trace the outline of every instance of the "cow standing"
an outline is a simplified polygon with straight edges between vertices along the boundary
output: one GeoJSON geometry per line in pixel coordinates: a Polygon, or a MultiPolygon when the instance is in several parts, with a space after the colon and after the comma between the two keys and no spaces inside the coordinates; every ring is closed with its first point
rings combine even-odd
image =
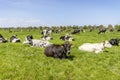
{"type": "Polygon", "coordinates": [[[43,36],[49,36],[47,35],[52,36],[52,30],[43,29],[45,30],[42,31],[43,36]]]}

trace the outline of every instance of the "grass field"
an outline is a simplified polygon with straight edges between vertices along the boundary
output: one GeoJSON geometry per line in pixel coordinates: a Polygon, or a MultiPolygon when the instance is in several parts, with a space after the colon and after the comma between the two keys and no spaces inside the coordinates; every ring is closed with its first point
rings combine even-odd
{"type": "MultiPolygon", "coordinates": [[[[102,42],[102,41],[111,39],[112,38],[116,38],[116,37],[120,38],[120,33],[116,32],[111,32],[113,33],[107,32],[108,33],[98,35],[97,32],[97,30],[92,32],[85,31],[87,32],[83,33],[82,33],[74,35],[72,36],[76,39],[75,40],[74,42],[71,42],[74,46],[71,50],[70,58],[61,60],[52,58],[50,57],[46,57],[44,54],[44,48],[32,47],[26,44],[24,45],[21,43],[25,40],[25,36],[29,34],[32,34],[34,38],[39,39],[40,39],[40,35],[41,36],[38,30],[27,32],[29,31],[17,32],[10,33],[6,30],[0,30],[0,32],[5,38],[9,39],[9,37],[15,34],[19,35],[17,37],[21,38],[22,42],[20,43],[9,43],[11,42],[5,43],[0,43],[0,80],[120,80],[120,47],[118,46],[114,46],[111,48],[105,49],[103,53],[97,54],[90,52],[79,51],[78,48],[81,44],[88,42],[94,43],[98,42],[102,42]]],[[[59,36],[61,35],[65,35],[66,33],[67,32],[63,32],[59,34],[53,34],[53,38],[55,38],[49,42],[60,44],[64,42],[64,41],[59,40],[59,36]]]]}

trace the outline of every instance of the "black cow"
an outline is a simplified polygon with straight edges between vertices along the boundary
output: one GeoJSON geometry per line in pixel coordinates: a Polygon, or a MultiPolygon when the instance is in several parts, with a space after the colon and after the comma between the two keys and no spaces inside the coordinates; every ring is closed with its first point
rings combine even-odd
{"type": "Polygon", "coordinates": [[[10,42],[14,43],[19,42],[20,42],[20,39],[16,37],[18,35],[15,35],[10,37],[10,42]]]}
{"type": "Polygon", "coordinates": [[[78,29],[76,29],[72,32],[70,33],[73,34],[80,33],[80,30],[78,29]]]}
{"type": "Polygon", "coordinates": [[[110,39],[109,42],[110,44],[115,46],[119,46],[119,43],[120,39],[118,38],[114,39],[110,39]]]}
{"type": "Polygon", "coordinates": [[[67,41],[65,43],[61,45],[53,44],[45,48],[45,52],[44,52],[47,57],[52,57],[61,59],[64,58],[68,58],[67,54],[71,54],[70,53],[71,44],[67,41]]]}
{"type": "Polygon", "coordinates": [[[0,43],[4,43],[8,42],[0,33],[0,43]]]}
{"type": "Polygon", "coordinates": [[[105,33],[106,32],[106,28],[99,30],[98,34],[103,33],[105,33]]]}

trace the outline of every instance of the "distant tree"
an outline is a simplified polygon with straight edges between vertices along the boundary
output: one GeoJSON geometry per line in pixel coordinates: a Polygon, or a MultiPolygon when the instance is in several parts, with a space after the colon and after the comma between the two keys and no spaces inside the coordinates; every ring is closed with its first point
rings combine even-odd
{"type": "Polygon", "coordinates": [[[109,31],[112,32],[114,31],[114,29],[112,25],[110,23],[108,26],[109,31]]]}
{"type": "Polygon", "coordinates": [[[113,29],[113,27],[110,23],[108,26],[108,29],[113,29]]]}
{"type": "Polygon", "coordinates": [[[93,27],[90,25],[88,25],[88,29],[91,29],[93,27]]]}
{"type": "Polygon", "coordinates": [[[99,30],[106,28],[103,26],[105,25],[99,25],[98,28],[99,26],[99,30]]]}
{"type": "Polygon", "coordinates": [[[115,25],[114,28],[118,30],[119,28],[120,30],[120,25],[115,25]]]}
{"type": "Polygon", "coordinates": [[[84,24],[83,29],[88,29],[87,25],[85,25],[84,24]]]}

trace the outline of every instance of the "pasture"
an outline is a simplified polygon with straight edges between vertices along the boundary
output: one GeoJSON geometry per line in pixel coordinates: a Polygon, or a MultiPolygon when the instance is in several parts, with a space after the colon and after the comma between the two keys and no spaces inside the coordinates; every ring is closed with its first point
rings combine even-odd
{"type": "MultiPolygon", "coordinates": [[[[105,40],[109,40],[112,38],[116,38],[116,37],[120,38],[120,32],[115,32],[117,31],[111,32],[109,32],[109,31],[104,34],[96,34],[99,32],[96,30],[92,31],[94,32],[89,32],[88,29],[85,33],[75,34],[74,33],[73,38],[75,38],[75,41],[70,42],[74,45],[71,49],[71,54],[70,54],[68,59],[64,59],[62,60],[49,57],[46,57],[44,54],[44,48],[32,47],[29,46],[31,45],[23,44],[21,43],[25,40],[25,36],[29,34],[32,34],[35,39],[40,39],[41,35],[39,31],[40,30],[24,31],[21,32],[21,31],[9,33],[9,31],[7,30],[0,30],[0,32],[3,36],[9,40],[10,36],[15,35],[13,34],[19,35],[16,37],[18,37],[23,41],[20,43],[9,43],[11,42],[4,43],[0,43],[0,80],[120,80],[120,46],[114,46],[111,48],[106,48],[103,53],[96,54],[91,52],[79,51],[78,48],[81,44],[88,42],[92,43],[96,43],[101,42],[105,40]]],[[[53,33],[53,40],[49,41],[56,44],[61,44],[65,41],[63,41],[58,38],[62,35],[64,35],[69,32],[64,31],[61,33],[57,34],[53,33]]]]}

